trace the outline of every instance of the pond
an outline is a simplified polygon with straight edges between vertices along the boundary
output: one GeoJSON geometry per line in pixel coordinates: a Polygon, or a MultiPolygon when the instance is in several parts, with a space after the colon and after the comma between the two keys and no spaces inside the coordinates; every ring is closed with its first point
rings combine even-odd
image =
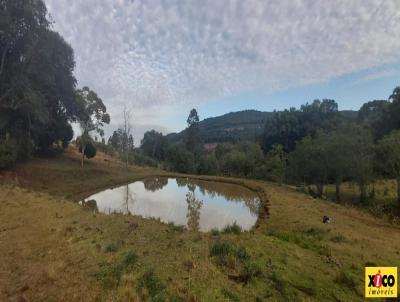
{"type": "Polygon", "coordinates": [[[256,193],[242,186],[228,183],[181,178],[151,177],[115,188],[106,190],[95,194],[82,201],[80,205],[105,213],[119,213],[137,215],[147,218],[158,218],[165,223],[173,223],[177,225],[183,225],[190,230],[209,231],[213,229],[221,230],[226,226],[236,223],[244,230],[249,230],[257,221],[260,199],[256,193]]]}

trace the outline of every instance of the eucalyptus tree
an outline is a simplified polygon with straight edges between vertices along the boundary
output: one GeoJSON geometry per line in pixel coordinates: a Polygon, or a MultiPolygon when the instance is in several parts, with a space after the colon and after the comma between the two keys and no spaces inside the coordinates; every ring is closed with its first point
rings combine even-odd
{"type": "Polygon", "coordinates": [[[187,125],[185,139],[185,143],[186,149],[193,153],[195,157],[195,160],[198,160],[201,152],[202,144],[201,138],[200,136],[199,121],[199,117],[196,109],[192,109],[187,119],[187,125]]]}
{"type": "Polygon", "coordinates": [[[104,136],[104,132],[102,128],[105,124],[109,124],[110,120],[110,116],[106,111],[106,107],[100,97],[86,86],[76,91],[76,96],[79,106],[79,115],[78,119],[82,132],[80,139],[82,154],[81,163],[82,167],[84,166],[85,146],[92,140],[90,136],[90,132],[95,131],[102,137],[104,136]]]}

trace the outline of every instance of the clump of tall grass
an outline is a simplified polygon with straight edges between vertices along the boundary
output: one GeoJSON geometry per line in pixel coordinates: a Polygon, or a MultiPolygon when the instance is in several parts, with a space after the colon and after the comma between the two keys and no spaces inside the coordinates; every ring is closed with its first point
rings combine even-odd
{"type": "Polygon", "coordinates": [[[231,233],[236,234],[240,234],[242,231],[242,229],[240,225],[239,225],[235,222],[231,225],[229,225],[225,226],[222,232],[226,234],[231,233]]]}
{"type": "Polygon", "coordinates": [[[113,253],[118,251],[118,245],[114,243],[112,243],[108,244],[105,248],[105,252],[109,253],[113,253]]]}
{"type": "Polygon", "coordinates": [[[354,289],[355,287],[355,282],[352,276],[347,272],[342,270],[337,275],[335,279],[335,282],[339,284],[343,285],[351,289],[354,289]]]}
{"type": "Polygon", "coordinates": [[[247,283],[252,279],[257,277],[261,275],[263,266],[261,262],[252,259],[246,248],[242,246],[236,247],[231,243],[226,241],[218,240],[211,246],[210,251],[210,257],[214,257],[218,265],[226,269],[230,270],[239,271],[239,275],[230,275],[229,277],[233,280],[247,283]]]}
{"type": "Polygon", "coordinates": [[[234,248],[232,244],[228,242],[224,241],[216,241],[212,246],[210,250],[210,255],[211,257],[215,256],[219,257],[226,256],[230,254],[234,251],[234,248]]]}
{"type": "Polygon", "coordinates": [[[224,288],[221,290],[221,294],[222,293],[224,297],[233,302],[240,302],[240,298],[233,292],[230,289],[224,288]]]}
{"type": "Polygon", "coordinates": [[[217,228],[212,228],[210,232],[212,236],[218,236],[220,232],[217,228]]]}
{"type": "Polygon", "coordinates": [[[143,274],[139,280],[138,285],[138,289],[141,293],[142,298],[145,300],[149,295],[152,301],[166,301],[168,297],[166,290],[166,286],[162,280],[158,276],[153,269],[149,269],[143,274]]]}
{"type": "Polygon", "coordinates": [[[110,263],[104,262],[100,264],[96,276],[97,280],[101,282],[105,288],[110,288],[114,287],[119,284],[121,277],[123,273],[129,271],[138,261],[138,256],[133,250],[129,250],[121,257],[119,261],[114,262],[110,263]]]}

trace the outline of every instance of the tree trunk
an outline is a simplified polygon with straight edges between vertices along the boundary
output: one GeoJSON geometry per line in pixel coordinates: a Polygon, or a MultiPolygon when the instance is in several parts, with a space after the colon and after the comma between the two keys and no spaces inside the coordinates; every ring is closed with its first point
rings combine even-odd
{"type": "Polygon", "coordinates": [[[86,145],[82,144],[82,150],[81,165],[82,169],[84,166],[84,160],[85,146],[86,145]]]}
{"type": "Polygon", "coordinates": [[[129,156],[128,149],[127,147],[126,154],[126,169],[128,169],[129,161],[129,156]]]}
{"type": "Polygon", "coordinates": [[[323,197],[323,194],[324,184],[317,184],[316,187],[317,185],[317,189],[318,197],[321,198],[323,197]]]}
{"type": "Polygon", "coordinates": [[[335,186],[335,193],[336,201],[339,202],[340,202],[341,198],[340,197],[340,187],[341,183],[338,181],[336,181],[335,186]]]}
{"type": "Polygon", "coordinates": [[[365,184],[363,183],[361,183],[359,184],[360,188],[360,202],[363,203],[367,201],[367,194],[366,189],[367,189],[365,184]]]}
{"type": "Polygon", "coordinates": [[[3,51],[0,64],[0,76],[2,75],[4,68],[6,55],[8,51],[8,46],[7,44],[3,51]]]}

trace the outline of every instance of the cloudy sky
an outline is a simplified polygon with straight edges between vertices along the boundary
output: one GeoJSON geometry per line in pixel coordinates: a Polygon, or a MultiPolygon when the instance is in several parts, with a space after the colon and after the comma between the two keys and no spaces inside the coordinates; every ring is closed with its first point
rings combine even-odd
{"type": "Polygon", "coordinates": [[[273,110],[296,106],[316,98],[333,98],[337,100],[341,109],[358,109],[366,100],[387,98],[394,87],[400,84],[400,0],[323,1],[303,0],[272,1],[260,0],[55,0],[45,0],[56,31],[60,32],[74,49],[77,66],[75,73],[80,86],[87,85],[101,96],[112,116],[112,124],[108,131],[121,123],[121,113],[124,103],[131,109],[136,142],[140,141],[143,131],[154,128],[163,132],[178,131],[185,127],[185,121],[191,107],[198,107],[201,119],[243,109],[273,110]]]}

